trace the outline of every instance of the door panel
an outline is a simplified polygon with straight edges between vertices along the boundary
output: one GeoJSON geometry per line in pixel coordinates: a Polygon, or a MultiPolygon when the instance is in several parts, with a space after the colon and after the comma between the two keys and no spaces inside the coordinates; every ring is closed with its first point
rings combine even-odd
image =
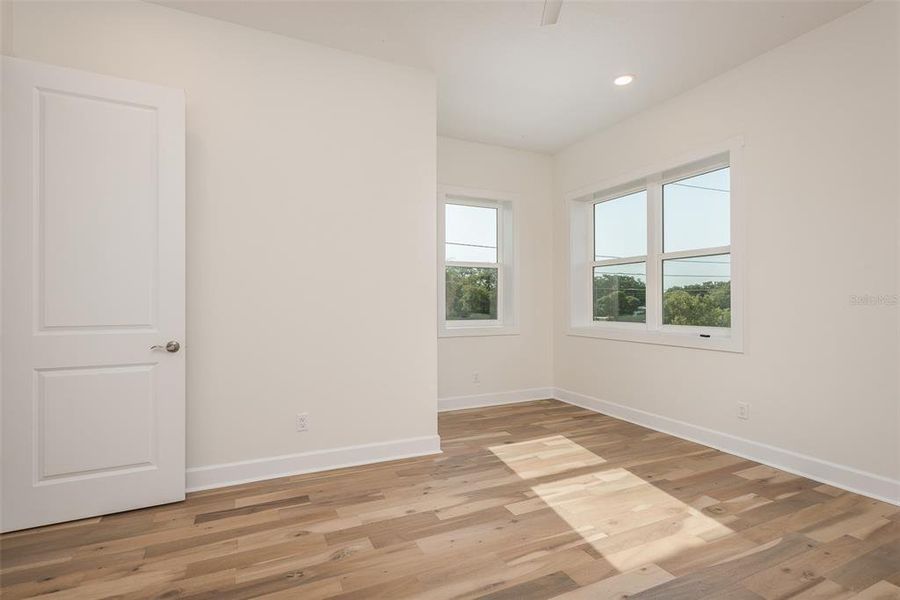
{"type": "Polygon", "coordinates": [[[3,205],[2,510],[0,526],[6,531],[184,499],[184,366],[184,100],[182,91],[3,57],[3,205]],[[158,347],[172,339],[183,347],[174,353],[158,347]]]}
{"type": "Polygon", "coordinates": [[[39,90],[37,125],[38,184],[40,248],[42,328],[149,327],[155,325],[154,298],[156,294],[157,218],[157,113],[153,108],[58,92],[39,90]]]}
{"type": "Polygon", "coordinates": [[[155,365],[135,365],[103,368],[59,369],[38,372],[38,411],[37,426],[39,481],[92,473],[114,474],[119,470],[141,466],[156,467],[154,444],[156,438],[154,373],[155,365]],[[93,440],[91,444],[82,443],[86,439],[93,440]]]}

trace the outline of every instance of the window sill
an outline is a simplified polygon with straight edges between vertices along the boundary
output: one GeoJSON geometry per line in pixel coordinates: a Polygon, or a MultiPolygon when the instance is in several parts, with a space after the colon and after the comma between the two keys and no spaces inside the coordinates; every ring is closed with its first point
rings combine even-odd
{"type": "Polygon", "coordinates": [[[687,333],[667,331],[650,331],[640,327],[602,326],[580,326],[571,328],[566,332],[569,336],[594,338],[628,342],[660,345],[736,353],[743,353],[743,345],[741,339],[735,336],[715,336],[707,338],[700,337],[698,333],[687,333]]]}
{"type": "Polygon", "coordinates": [[[518,327],[502,325],[494,326],[472,326],[440,327],[438,334],[438,338],[469,337],[505,336],[514,335],[519,335],[519,331],[518,327]]]}

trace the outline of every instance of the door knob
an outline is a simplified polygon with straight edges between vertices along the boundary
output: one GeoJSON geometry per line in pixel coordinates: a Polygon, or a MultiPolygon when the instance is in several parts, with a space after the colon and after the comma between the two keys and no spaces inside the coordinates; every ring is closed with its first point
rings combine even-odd
{"type": "Polygon", "coordinates": [[[156,350],[165,349],[167,352],[174,353],[178,352],[180,349],[180,345],[178,341],[173,340],[166,343],[165,346],[159,345],[154,345],[149,348],[152,350],[156,350]]]}

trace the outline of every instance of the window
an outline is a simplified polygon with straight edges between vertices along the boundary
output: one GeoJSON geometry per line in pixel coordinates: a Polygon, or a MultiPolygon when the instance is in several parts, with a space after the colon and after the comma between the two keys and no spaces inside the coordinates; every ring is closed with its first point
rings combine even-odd
{"type": "Polygon", "coordinates": [[[600,188],[599,192],[573,195],[569,200],[571,245],[570,306],[570,334],[721,350],[741,351],[740,306],[733,248],[737,205],[731,179],[739,143],[731,142],[725,151],[710,152],[710,157],[665,167],[600,188]]]}
{"type": "Polygon", "coordinates": [[[593,286],[592,299],[593,321],[645,322],[646,316],[647,194],[645,189],[629,194],[597,202],[593,207],[593,286]]]}
{"type": "Polygon", "coordinates": [[[498,321],[498,284],[500,279],[498,253],[498,208],[465,204],[454,204],[451,199],[445,205],[445,290],[446,306],[445,317],[447,321],[475,320],[480,321],[498,321]]]}
{"type": "Polygon", "coordinates": [[[646,263],[637,263],[606,266],[595,266],[593,270],[593,321],[646,322],[646,263]]]}
{"type": "Polygon", "coordinates": [[[667,325],[729,328],[731,323],[730,230],[730,167],[724,167],[667,183],[662,185],[663,235],[662,274],[663,303],[662,324],[667,325]]]}
{"type": "Polygon", "coordinates": [[[439,287],[440,334],[444,336],[514,334],[513,269],[512,201],[500,195],[489,192],[444,187],[439,195],[440,266],[439,287]]]}

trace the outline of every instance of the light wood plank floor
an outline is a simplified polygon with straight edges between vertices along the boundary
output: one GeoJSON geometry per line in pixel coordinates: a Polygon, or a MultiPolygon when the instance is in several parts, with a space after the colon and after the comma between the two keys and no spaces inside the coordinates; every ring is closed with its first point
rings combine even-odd
{"type": "Polygon", "coordinates": [[[448,598],[596,600],[627,597],[645,599],[900,599],[900,508],[846,492],[685,441],[561,403],[548,401],[440,414],[443,455],[280,479],[192,494],[186,502],[10,534],[1,537],[2,598],[216,598],[319,599],[448,598]]]}

